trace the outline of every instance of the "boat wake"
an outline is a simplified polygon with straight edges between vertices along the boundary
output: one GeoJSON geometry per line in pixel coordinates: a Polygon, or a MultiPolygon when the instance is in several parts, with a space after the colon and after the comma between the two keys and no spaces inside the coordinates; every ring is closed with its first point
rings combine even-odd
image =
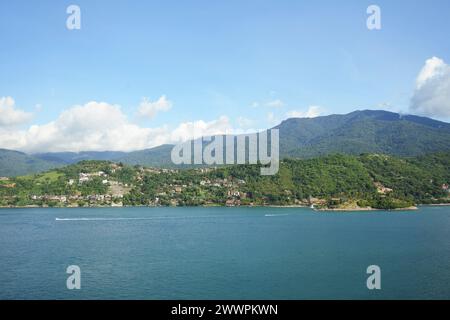
{"type": "Polygon", "coordinates": [[[115,217],[117,218],[111,217],[91,217],[87,218],[87,217],[65,218],[55,218],[55,221],[116,221],[137,220],[155,220],[178,219],[184,219],[207,218],[226,218],[226,216],[178,216],[180,217],[174,216],[161,216],[159,217],[115,217]]]}
{"type": "Polygon", "coordinates": [[[111,221],[130,220],[149,220],[154,218],[151,218],[108,218],[97,218],[93,217],[95,218],[55,218],[55,221],[111,221]]]}

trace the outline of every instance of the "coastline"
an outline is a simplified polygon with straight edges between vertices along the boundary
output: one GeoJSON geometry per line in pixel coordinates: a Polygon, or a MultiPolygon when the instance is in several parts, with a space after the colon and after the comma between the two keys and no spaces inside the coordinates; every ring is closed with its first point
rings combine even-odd
{"type": "MultiPolygon", "coordinates": [[[[259,208],[306,208],[319,213],[322,212],[355,212],[378,211],[415,211],[419,209],[419,206],[450,206],[450,203],[445,203],[441,204],[429,204],[413,206],[403,208],[389,209],[381,209],[368,207],[352,208],[312,208],[306,205],[251,205],[231,206],[219,205],[211,206],[207,205],[197,206],[191,206],[194,207],[222,207],[226,208],[245,207],[252,208],[250,207],[259,208]]],[[[82,208],[118,208],[141,207],[155,208],[162,207],[160,208],[169,207],[178,207],[176,206],[147,206],[143,205],[129,206],[84,206],[80,207],[72,206],[56,206],[52,207],[46,206],[29,205],[27,206],[0,206],[0,209],[25,209],[48,208],[69,208],[73,209],[82,208]]]]}
{"type": "Polygon", "coordinates": [[[402,208],[388,209],[381,209],[368,207],[362,208],[327,208],[313,209],[314,211],[321,212],[355,212],[376,211],[414,211],[419,209],[418,206],[411,206],[409,207],[402,208]]]}

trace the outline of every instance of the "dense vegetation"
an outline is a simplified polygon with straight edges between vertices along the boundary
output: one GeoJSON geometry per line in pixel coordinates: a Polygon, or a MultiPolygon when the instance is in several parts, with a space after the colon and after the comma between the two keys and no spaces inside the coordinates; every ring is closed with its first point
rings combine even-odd
{"type": "Polygon", "coordinates": [[[403,208],[419,203],[449,202],[450,164],[449,152],[411,158],[401,158],[377,154],[364,154],[357,156],[337,154],[305,160],[283,159],[278,174],[271,176],[260,176],[259,165],[238,165],[215,168],[204,168],[177,170],[147,168],[105,161],[85,161],[39,174],[18,177],[0,181],[0,205],[6,206],[45,205],[55,206],[138,205],[172,205],[185,206],[208,205],[308,205],[313,204],[317,207],[342,208],[368,207],[387,209],[403,208]]]}
{"type": "Polygon", "coordinates": [[[357,111],[344,115],[333,115],[309,119],[289,119],[282,122],[278,127],[280,131],[280,146],[283,156],[302,158],[315,157],[328,154],[339,153],[358,155],[362,153],[378,153],[401,156],[414,156],[439,152],[450,150],[450,124],[423,117],[397,114],[391,112],[367,110],[363,111],[357,111]]]}
{"type": "Polygon", "coordinates": [[[55,162],[43,160],[38,158],[21,152],[3,149],[0,149],[0,176],[15,176],[19,175],[35,173],[49,170],[56,167],[61,166],[61,164],[55,162]]]}

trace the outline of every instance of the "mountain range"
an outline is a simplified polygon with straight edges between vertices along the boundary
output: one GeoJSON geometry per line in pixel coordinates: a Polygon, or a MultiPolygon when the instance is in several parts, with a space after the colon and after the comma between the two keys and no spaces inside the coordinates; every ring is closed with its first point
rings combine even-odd
{"type": "MultiPolygon", "coordinates": [[[[279,129],[280,137],[280,157],[297,158],[308,158],[337,153],[358,155],[364,153],[377,153],[400,156],[414,156],[450,150],[450,124],[429,118],[412,115],[406,115],[380,110],[364,110],[342,115],[331,115],[312,118],[289,118],[273,128],[279,129]]],[[[0,176],[13,176],[34,173],[78,162],[82,160],[107,160],[129,164],[162,167],[171,166],[170,155],[173,145],[166,144],[154,148],[129,152],[106,151],[60,152],[29,154],[11,150],[0,149],[0,176]]]]}

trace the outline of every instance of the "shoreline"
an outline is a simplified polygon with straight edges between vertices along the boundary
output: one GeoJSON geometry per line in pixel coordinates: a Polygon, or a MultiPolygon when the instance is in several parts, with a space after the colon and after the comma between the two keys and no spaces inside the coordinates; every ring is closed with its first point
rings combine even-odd
{"type": "MultiPolygon", "coordinates": [[[[323,212],[355,212],[378,211],[415,211],[419,209],[419,207],[434,206],[450,206],[447,202],[442,204],[429,204],[413,206],[409,207],[392,209],[381,209],[368,207],[362,208],[312,208],[306,205],[256,205],[248,206],[250,205],[232,206],[219,205],[215,206],[184,206],[185,208],[189,207],[190,208],[209,208],[213,207],[234,208],[242,207],[249,208],[306,208],[318,213],[323,212]]],[[[60,209],[64,208],[73,209],[100,208],[138,208],[142,207],[151,208],[184,208],[181,206],[147,206],[143,205],[139,206],[88,206],[81,207],[67,206],[62,206],[48,207],[33,205],[27,206],[0,206],[0,209],[35,209],[39,208],[46,209],[50,208],[53,209],[60,209]]]]}
{"type": "Polygon", "coordinates": [[[329,208],[313,209],[314,211],[321,212],[355,212],[376,211],[415,211],[419,209],[418,206],[410,206],[410,207],[391,209],[381,209],[368,207],[364,208],[329,208]]]}

